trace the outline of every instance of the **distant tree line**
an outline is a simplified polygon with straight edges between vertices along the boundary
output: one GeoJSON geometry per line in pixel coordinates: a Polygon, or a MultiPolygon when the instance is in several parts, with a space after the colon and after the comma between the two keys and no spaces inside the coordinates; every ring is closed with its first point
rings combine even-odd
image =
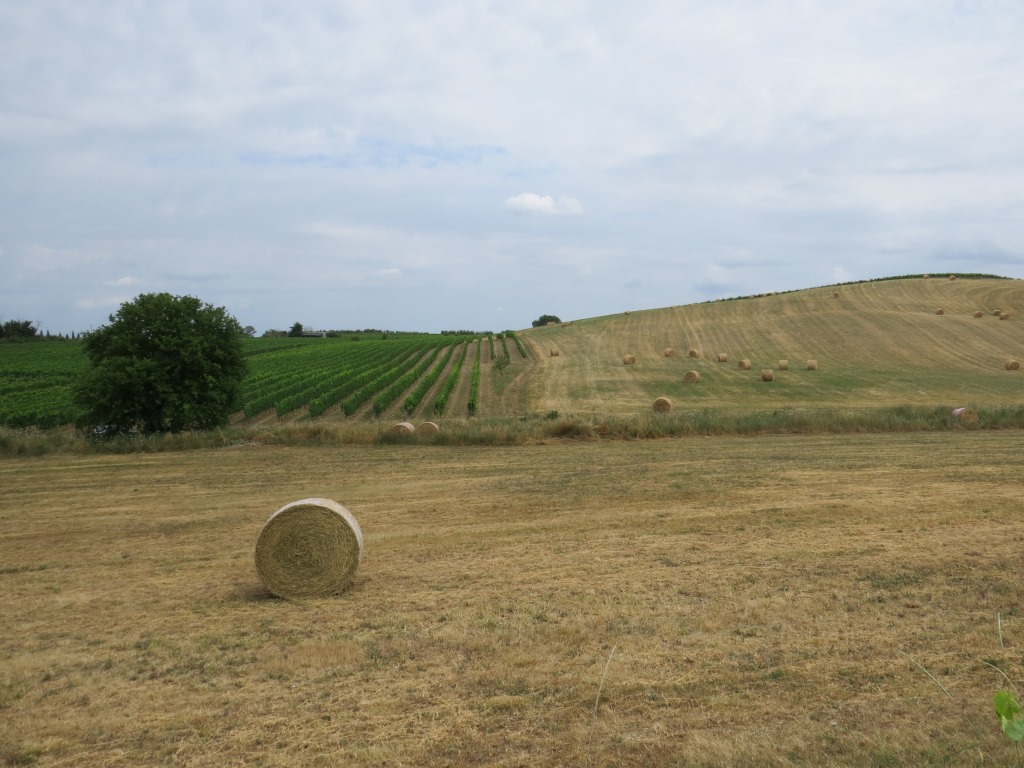
{"type": "Polygon", "coordinates": [[[83,335],[73,332],[69,335],[59,334],[52,334],[48,331],[41,333],[38,328],[32,321],[22,320],[9,320],[0,324],[0,342],[16,342],[61,341],[82,339],[83,335]]]}

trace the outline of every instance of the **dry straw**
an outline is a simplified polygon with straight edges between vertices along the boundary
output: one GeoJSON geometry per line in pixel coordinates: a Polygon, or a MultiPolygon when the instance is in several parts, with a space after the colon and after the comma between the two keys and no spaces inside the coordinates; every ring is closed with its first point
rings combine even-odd
{"type": "Polygon", "coordinates": [[[428,421],[420,424],[417,430],[418,434],[430,435],[435,434],[439,431],[439,426],[434,422],[428,421]]]}
{"type": "Polygon", "coordinates": [[[699,383],[701,379],[699,372],[690,370],[684,375],[683,380],[686,383],[699,383]]]}
{"type": "Polygon", "coordinates": [[[779,370],[789,370],[789,361],[785,359],[780,359],[778,362],[778,366],[779,370]]]}
{"type": "Polygon", "coordinates": [[[817,370],[817,361],[812,359],[808,359],[806,365],[806,370],[817,370]]]}
{"type": "Polygon", "coordinates": [[[773,381],[774,377],[774,372],[770,369],[763,369],[761,373],[761,377],[762,381],[769,382],[773,381]]]}
{"type": "Polygon", "coordinates": [[[333,500],[322,498],[307,498],[284,505],[268,519],[256,542],[255,561],[257,573],[265,586],[278,597],[290,599],[337,595],[351,584],[362,557],[363,537],[357,521],[345,507],[333,500]]]}
{"type": "Polygon", "coordinates": [[[939,308],[935,310],[935,314],[938,315],[944,315],[944,309],[940,308],[939,308]]]}
{"type": "Polygon", "coordinates": [[[667,357],[674,357],[676,353],[674,349],[672,348],[666,348],[664,351],[664,356],[667,357]]]}
{"type": "Polygon", "coordinates": [[[399,434],[413,434],[416,430],[415,426],[410,422],[404,421],[394,425],[392,428],[392,432],[399,434]]]}
{"type": "Polygon", "coordinates": [[[952,413],[953,417],[966,422],[976,422],[978,419],[978,413],[972,409],[965,407],[961,407],[953,410],[952,413]]]}
{"type": "Polygon", "coordinates": [[[719,353],[718,356],[718,362],[722,363],[727,362],[728,362],[728,354],[726,353],[719,353]]]}
{"type": "Polygon", "coordinates": [[[696,359],[700,357],[700,352],[696,349],[690,349],[688,352],[688,357],[696,359]]]}
{"type": "Polygon", "coordinates": [[[636,362],[636,357],[633,355],[626,355],[623,359],[623,363],[626,365],[634,365],[636,362]]]}
{"type": "Polygon", "coordinates": [[[1016,360],[1008,360],[1005,364],[1005,369],[1008,370],[1015,371],[1020,369],[1020,362],[1016,360]]]}
{"type": "Polygon", "coordinates": [[[654,401],[653,406],[654,411],[658,413],[669,413],[672,408],[672,404],[669,398],[665,397],[659,397],[654,401]]]}
{"type": "Polygon", "coordinates": [[[747,370],[751,369],[752,365],[750,360],[746,359],[741,359],[738,363],[738,368],[742,370],[747,370]]]}

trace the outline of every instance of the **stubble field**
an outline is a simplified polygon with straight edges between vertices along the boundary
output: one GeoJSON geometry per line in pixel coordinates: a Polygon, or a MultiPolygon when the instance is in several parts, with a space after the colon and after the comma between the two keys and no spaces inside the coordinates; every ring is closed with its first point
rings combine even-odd
{"type": "Polygon", "coordinates": [[[250,445],[177,453],[10,458],[0,466],[0,759],[11,765],[132,765],[643,766],[1012,764],[1016,756],[991,712],[991,696],[1005,682],[984,660],[1024,683],[1024,536],[1019,475],[1022,433],[1010,430],[875,435],[722,437],[471,447],[404,445],[292,448],[250,445]],[[321,495],[346,504],[362,525],[366,553],[352,589],[338,598],[289,603],[269,596],[257,581],[251,556],[265,518],[286,501],[321,495]],[[913,662],[928,669],[956,701],[949,699],[913,662]]]}

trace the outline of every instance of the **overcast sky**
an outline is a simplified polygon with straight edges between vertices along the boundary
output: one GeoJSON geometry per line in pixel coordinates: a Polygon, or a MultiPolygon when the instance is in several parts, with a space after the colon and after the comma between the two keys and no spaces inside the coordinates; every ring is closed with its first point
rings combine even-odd
{"type": "Polygon", "coordinates": [[[668,0],[664,2],[304,0],[298,3],[208,0],[161,2],[0,0],[0,319],[29,319],[56,333],[98,327],[126,300],[153,290],[198,296],[262,331],[302,323],[319,328],[518,330],[545,312],[566,319],[905,273],[957,271],[1024,277],[1024,4],[1016,0],[668,0]]]}

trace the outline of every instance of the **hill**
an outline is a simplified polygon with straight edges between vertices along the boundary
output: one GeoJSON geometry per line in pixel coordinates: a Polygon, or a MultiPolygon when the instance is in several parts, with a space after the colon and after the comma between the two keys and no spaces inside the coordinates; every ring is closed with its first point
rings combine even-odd
{"type": "Polygon", "coordinates": [[[933,277],[881,280],[709,303],[628,312],[521,331],[520,339],[534,351],[535,364],[528,373],[529,407],[535,411],[624,414],[648,409],[656,396],[669,396],[678,407],[759,409],[797,406],[850,407],[904,404],[1018,404],[1024,394],[1024,373],[1005,370],[1007,359],[1024,360],[1024,281],[990,278],[953,280],[933,277]],[[701,374],[699,384],[683,383],[684,373],[693,370],[701,374]],[[774,381],[762,382],[761,369],[773,369],[774,381]],[[750,360],[751,370],[739,370],[740,359],[750,360]],[[808,359],[817,361],[817,371],[806,370],[808,359]],[[633,366],[622,363],[627,354],[637,358],[633,366]],[[779,370],[779,360],[789,360],[789,370],[779,370]],[[996,309],[1010,315],[1006,321],[996,317],[996,309]],[[728,362],[718,363],[719,353],[728,355],[728,362]],[[687,357],[691,349],[700,353],[698,358],[687,357]],[[664,355],[667,348],[675,349],[675,356],[664,355]]]}

